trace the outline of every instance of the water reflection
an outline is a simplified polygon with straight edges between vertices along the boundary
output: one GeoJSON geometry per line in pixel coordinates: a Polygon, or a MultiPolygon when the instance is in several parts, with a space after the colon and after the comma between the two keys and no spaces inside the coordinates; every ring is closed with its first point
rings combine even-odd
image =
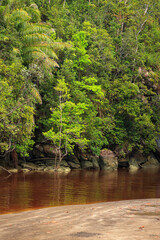
{"type": "Polygon", "coordinates": [[[160,169],[146,170],[140,170],[134,173],[130,173],[126,170],[123,169],[116,172],[109,173],[104,171],[73,171],[68,174],[40,173],[14,174],[9,178],[5,179],[3,175],[0,175],[0,213],[13,212],[28,209],[32,209],[51,206],[78,204],[112,201],[129,199],[152,198],[160,198],[160,169]]]}

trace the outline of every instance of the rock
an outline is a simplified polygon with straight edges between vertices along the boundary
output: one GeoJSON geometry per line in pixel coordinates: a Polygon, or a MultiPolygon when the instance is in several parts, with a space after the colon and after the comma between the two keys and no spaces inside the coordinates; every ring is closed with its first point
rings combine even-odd
{"type": "Polygon", "coordinates": [[[97,169],[101,168],[99,166],[99,158],[98,156],[90,155],[86,156],[88,155],[82,155],[81,158],[81,168],[86,169],[97,169]]]}
{"type": "Polygon", "coordinates": [[[139,168],[139,166],[130,165],[129,167],[129,171],[132,173],[136,172],[139,168]]]}
{"type": "Polygon", "coordinates": [[[68,167],[64,167],[66,168],[62,167],[60,167],[57,169],[57,173],[58,172],[68,173],[72,170],[68,167]]]}
{"type": "Polygon", "coordinates": [[[128,168],[129,166],[129,161],[126,159],[122,159],[118,160],[118,167],[121,168],[128,168]]]}
{"type": "Polygon", "coordinates": [[[54,166],[47,166],[49,167],[45,167],[43,170],[46,172],[54,172],[55,171],[54,166]]]}
{"type": "Polygon", "coordinates": [[[86,154],[82,153],[84,154],[79,154],[79,158],[81,167],[83,169],[99,169],[99,157],[94,155],[86,154]]]}
{"type": "Polygon", "coordinates": [[[22,172],[30,172],[30,170],[26,168],[24,168],[23,167],[22,172]]]}
{"type": "Polygon", "coordinates": [[[26,169],[33,170],[37,170],[38,168],[38,166],[32,163],[21,163],[21,165],[20,163],[21,167],[26,169]]]}
{"type": "Polygon", "coordinates": [[[156,148],[157,152],[156,150],[156,156],[159,162],[160,162],[160,135],[156,140],[157,146],[156,148]]]}
{"type": "Polygon", "coordinates": [[[44,152],[42,152],[35,148],[33,148],[32,155],[33,158],[41,158],[45,157],[43,153],[44,152]]]}
{"type": "Polygon", "coordinates": [[[147,161],[141,166],[144,168],[151,168],[160,167],[160,164],[156,157],[155,158],[154,154],[150,154],[147,158],[147,161]]]}
{"type": "Polygon", "coordinates": [[[40,167],[45,167],[46,166],[43,161],[36,161],[36,164],[40,167]]]}
{"type": "Polygon", "coordinates": [[[146,157],[145,159],[141,152],[135,151],[137,152],[133,152],[129,159],[129,166],[133,166],[137,168],[142,167],[142,164],[146,162],[146,157]]]}
{"type": "Polygon", "coordinates": [[[46,166],[54,166],[55,162],[54,159],[47,159],[45,162],[46,166]]]}
{"type": "Polygon", "coordinates": [[[62,160],[60,164],[61,167],[68,167],[69,166],[66,160],[62,160]]]}
{"type": "Polygon", "coordinates": [[[92,156],[94,155],[90,156],[89,157],[89,161],[91,161],[93,165],[93,169],[99,169],[100,168],[99,163],[99,157],[97,156],[92,156]]]}
{"type": "Polygon", "coordinates": [[[18,173],[19,170],[15,168],[11,169],[9,169],[9,172],[14,173],[18,173]]]}
{"type": "Polygon", "coordinates": [[[48,167],[44,168],[44,172],[51,172],[49,173],[54,172],[62,172],[67,173],[71,171],[72,170],[68,167],[61,167],[61,165],[57,170],[53,168],[55,167],[48,167]]]}
{"type": "Polygon", "coordinates": [[[72,169],[80,169],[81,165],[80,167],[80,163],[76,156],[72,155],[68,156],[67,155],[66,162],[67,162],[69,167],[72,169]]]}
{"type": "Polygon", "coordinates": [[[134,168],[132,167],[136,168],[139,168],[141,163],[141,161],[137,158],[132,157],[129,161],[129,167],[132,168],[130,167],[134,168]]]}
{"type": "Polygon", "coordinates": [[[90,161],[86,160],[81,162],[81,167],[84,169],[93,169],[93,163],[90,161]]]}
{"type": "Polygon", "coordinates": [[[43,172],[45,167],[38,167],[36,171],[41,172],[43,172]]]}
{"type": "Polygon", "coordinates": [[[103,149],[100,154],[99,161],[100,168],[103,170],[116,170],[118,167],[118,161],[113,152],[107,149],[103,149]]]}
{"type": "Polygon", "coordinates": [[[51,145],[45,144],[47,145],[43,145],[43,150],[45,154],[45,155],[50,156],[55,156],[56,154],[55,148],[51,145]]]}
{"type": "Polygon", "coordinates": [[[72,169],[80,169],[80,163],[76,163],[68,161],[68,166],[72,169]]]}
{"type": "Polygon", "coordinates": [[[49,144],[38,144],[36,145],[35,145],[32,152],[33,158],[38,158],[51,157],[55,157],[56,153],[54,146],[53,146],[49,144]]]}
{"type": "Polygon", "coordinates": [[[160,136],[156,139],[157,146],[157,150],[160,154],[160,136]]]}

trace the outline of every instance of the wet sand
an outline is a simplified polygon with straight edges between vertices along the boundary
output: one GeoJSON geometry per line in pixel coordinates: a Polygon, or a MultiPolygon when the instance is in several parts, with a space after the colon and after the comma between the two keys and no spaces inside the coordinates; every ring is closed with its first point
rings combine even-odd
{"type": "Polygon", "coordinates": [[[106,240],[149,240],[160,239],[160,199],[147,199],[143,200],[132,200],[92,204],[86,205],[77,205],[57,207],[46,208],[17,213],[0,215],[0,239],[3,240],[86,240],[99,240],[97,239],[106,240]]]}

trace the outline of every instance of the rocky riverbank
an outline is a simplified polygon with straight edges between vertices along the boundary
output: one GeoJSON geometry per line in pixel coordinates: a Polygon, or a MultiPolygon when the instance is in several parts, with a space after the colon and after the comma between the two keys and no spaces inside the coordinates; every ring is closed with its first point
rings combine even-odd
{"type": "MultiPolygon", "coordinates": [[[[125,157],[123,157],[108,149],[102,149],[99,156],[96,156],[88,152],[84,153],[78,151],[73,155],[68,155],[61,161],[60,166],[56,171],[63,172],[68,172],[74,169],[91,169],[102,170],[113,171],[118,169],[119,167],[124,168],[128,168],[132,171],[136,171],[140,168],[155,168],[160,167],[160,152],[158,147],[156,153],[151,153],[146,156],[140,152],[136,151],[131,153],[125,157]]],[[[22,171],[26,172],[31,171],[44,171],[55,172],[55,154],[56,156],[55,150],[53,146],[48,144],[38,144],[34,146],[29,158],[16,160],[16,164],[15,165],[11,155],[10,165],[10,170],[13,172],[22,171]],[[17,169],[13,169],[14,166],[17,169]]],[[[0,162],[0,165],[4,165],[0,162]]]]}
{"type": "MultiPolygon", "coordinates": [[[[127,157],[128,158],[123,158],[116,155],[113,151],[106,149],[102,149],[99,156],[96,156],[89,153],[79,153],[78,151],[73,155],[68,156],[61,161],[60,167],[57,171],[63,172],[61,171],[68,172],[73,169],[95,169],[111,171],[117,170],[118,167],[128,167],[132,171],[138,170],[140,168],[151,168],[160,167],[160,159],[157,154],[152,153],[146,156],[139,152],[134,152],[127,157]]],[[[28,159],[27,163],[22,162],[20,165],[23,169],[29,170],[48,171],[54,171],[55,152],[54,147],[48,144],[35,145],[33,150],[31,159],[28,159]]]]}
{"type": "Polygon", "coordinates": [[[147,200],[134,200],[114,202],[102,203],[86,205],[79,205],[56,207],[42,209],[12,214],[0,215],[0,239],[6,240],[10,239],[17,240],[26,240],[30,239],[35,240],[86,240],[88,239],[95,240],[99,239],[104,240],[149,240],[160,239],[160,199],[149,199],[147,200]]]}

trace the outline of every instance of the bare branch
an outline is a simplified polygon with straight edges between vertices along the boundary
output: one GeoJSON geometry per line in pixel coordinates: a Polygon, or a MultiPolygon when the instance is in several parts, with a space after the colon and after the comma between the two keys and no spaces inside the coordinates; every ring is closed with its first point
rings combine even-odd
{"type": "Polygon", "coordinates": [[[9,175],[12,175],[12,173],[8,170],[5,168],[1,166],[0,167],[0,168],[9,173],[9,175]]]}

